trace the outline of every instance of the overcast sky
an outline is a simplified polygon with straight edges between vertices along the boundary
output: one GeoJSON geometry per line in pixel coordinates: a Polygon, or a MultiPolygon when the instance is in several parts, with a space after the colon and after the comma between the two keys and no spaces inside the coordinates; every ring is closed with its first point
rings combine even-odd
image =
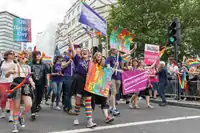
{"type": "Polygon", "coordinates": [[[37,32],[39,32],[43,31],[48,24],[53,21],[60,22],[63,20],[65,13],[76,0],[0,0],[0,11],[5,11],[5,10],[17,15],[18,16],[23,18],[27,18],[32,20],[33,42],[34,41],[35,43],[35,37],[37,32]]]}

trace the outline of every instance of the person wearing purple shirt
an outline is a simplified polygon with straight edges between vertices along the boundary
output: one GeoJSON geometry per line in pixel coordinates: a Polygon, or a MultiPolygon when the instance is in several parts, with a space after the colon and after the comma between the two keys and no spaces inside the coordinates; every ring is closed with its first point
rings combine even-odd
{"type": "Polygon", "coordinates": [[[115,116],[121,115],[120,114],[120,113],[116,108],[116,94],[118,94],[121,84],[121,73],[119,72],[122,67],[123,69],[122,64],[123,64],[122,62],[122,58],[121,56],[117,56],[118,52],[119,51],[115,49],[111,49],[110,52],[111,52],[111,56],[110,56],[106,59],[105,63],[107,66],[108,67],[117,68],[118,71],[113,73],[112,77],[111,86],[111,99],[110,112],[115,116]]]}
{"type": "Polygon", "coordinates": [[[64,107],[63,108],[64,111],[71,115],[75,115],[76,114],[72,108],[72,104],[71,100],[72,96],[72,90],[73,76],[72,78],[74,71],[74,66],[75,68],[73,61],[70,57],[66,56],[65,56],[62,63],[62,68],[64,73],[63,82],[63,101],[62,99],[64,107]]]}
{"type": "Polygon", "coordinates": [[[54,108],[54,104],[53,104],[56,97],[56,104],[55,108],[56,110],[60,110],[59,104],[60,100],[60,95],[62,87],[63,82],[62,81],[63,76],[62,71],[62,66],[61,66],[63,58],[62,56],[57,56],[54,62],[52,76],[52,84],[53,92],[51,104],[51,108],[54,108]]]}
{"type": "Polygon", "coordinates": [[[85,107],[86,115],[88,122],[87,126],[88,128],[92,128],[98,125],[95,124],[97,123],[93,123],[92,118],[92,107],[91,102],[92,98],[92,94],[84,90],[86,79],[86,77],[88,70],[90,60],[89,59],[90,54],[88,49],[87,48],[83,48],[80,53],[80,57],[76,52],[73,45],[70,40],[69,41],[70,47],[72,50],[72,55],[75,66],[76,66],[75,71],[74,80],[73,82],[74,86],[73,87],[76,99],[75,108],[75,110],[77,117],[74,121],[74,125],[78,125],[79,123],[78,117],[80,112],[81,98],[83,97],[85,98],[85,102],[86,106],[85,107]]]}
{"type": "Polygon", "coordinates": [[[110,113],[111,113],[115,116],[121,115],[120,114],[120,113],[116,108],[116,96],[119,92],[119,90],[121,86],[121,80],[122,80],[121,76],[121,72],[122,72],[124,71],[120,69],[124,67],[123,66],[122,57],[126,57],[133,53],[136,50],[134,49],[133,49],[129,52],[131,53],[123,54],[122,56],[118,56],[118,52],[120,52],[116,49],[112,49],[110,50],[111,54],[112,55],[107,58],[105,63],[107,66],[108,67],[116,68],[117,70],[117,72],[114,72],[112,76],[111,87],[111,98],[110,113]]]}

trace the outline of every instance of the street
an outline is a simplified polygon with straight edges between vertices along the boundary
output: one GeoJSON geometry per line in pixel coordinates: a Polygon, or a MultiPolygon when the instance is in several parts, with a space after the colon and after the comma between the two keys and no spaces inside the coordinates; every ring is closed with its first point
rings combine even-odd
{"type": "MultiPolygon", "coordinates": [[[[35,122],[31,122],[27,113],[26,118],[26,128],[19,131],[22,133],[81,133],[85,132],[98,133],[189,133],[187,132],[195,133],[199,133],[200,114],[200,110],[187,108],[169,106],[165,107],[160,107],[155,104],[153,104],[155,108],[153,109],[146,108],[145,103],[141,102],[141,109],[133,110],[129,110],[128,105],[122,104],[118,105],[118,107],[121,112],[121,116],[115,118],[115,121],[111,124],[104,124],[104,118],[101,111],[97,105],[94,115],[94,120],[99,126],[93,129],[89,129],[85,128],[86,126],[86,121],[83,107],[81,110],[80,126],[74,126],[73,123],[74,116],[70,116],[62,111],[53,110],[46,106],[44,106],[42,111],[39,114],[39,116],[35,122]]],[[[0,119],[0,133],[11,133],[12,124],[8,124],[6,120],[0,119]]]]}

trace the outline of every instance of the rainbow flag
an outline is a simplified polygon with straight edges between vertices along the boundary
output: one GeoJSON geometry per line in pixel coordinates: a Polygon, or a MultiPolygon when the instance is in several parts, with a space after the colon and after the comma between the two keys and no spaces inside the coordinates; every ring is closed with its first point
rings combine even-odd
{"type": "Polygon", "coordinates": [[[100,96],[107,97],[109,96],[109,91],[110,87],[111,79],[113,72],[111,68],[103,67],[97,64],[94,64],[92,61],[89,66],[89,70],[88,71],[85,85],[84,90],[86,91],[100,96]]]}
{"type": "Polygon", "coordinates": [[[126,63],[130,60],[129,59],[133,58],[130,56],[126,56],[128,57],[123,57],[122,60],[125,64],[126,63]]]}
{"type": "Polygon", "coordinates": [[[44,56],[42,59],[43,63],[47,64],[45,63],[51,63],[52,61],[52,57],[44,56]]]}
{"type": "Polygon", "coordinates": [[[188,65],[190,67],[196,67],[200,66],[200,62],[196,61],[191,61],[193,62],[189,62],[188,65]]]}
{"type": "Polygon", "coordinates": [[[166,50],[166,47],[164,48],[160,51],[159,56],[161,58],[166,50]]]}
{"type": "Polygon", "coordinates": [[[186,72],[183,72],[182,75],[178,74],[179,86],[180,84],[181,89],[187,89],[187,83],[186,76],[186,72]]]}

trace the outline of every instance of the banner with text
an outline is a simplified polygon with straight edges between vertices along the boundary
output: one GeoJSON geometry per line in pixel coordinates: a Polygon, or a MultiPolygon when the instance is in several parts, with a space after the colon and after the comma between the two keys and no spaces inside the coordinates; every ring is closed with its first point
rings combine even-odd
{"type": "Polygon", "coordinates": [[[30,19],[14,18],[13,21],[13,37],[14,41],[19,42],[30,42],[32,41],[31,26],[31,21],[30,19]]]}
{"type": "Polygon", "coordinates": [[[147,71],[141,71],[135,70],[137,71],[126,71],[122,73],[122,78],[123,94],[125,95],[137,92],[139,92],[146,89],[148,81],[148,75],[147,71]]]}
{"type": "Polygon", "coordinates": [[[82,4],[82,9],[80,17],[79,22],[88,26],[98,31],[102,32],[102,33],[105,37],[107,34],[107,24],[105,20],[97,13],[90,7],[86,4],[82,4]]]}
{"type": "Polygon", "coordinates": [[[152,65],[156,60],[156,64],[159,64],[160,60],[160,55],[159,57],[160,50],[158,45],[145,44],[144,59],[144,63],[147,65],[152,65]]]}
{"type": "Polygon", "coordinates": [[[103,67],[98,65],[99,64],[90,63],[89,69],[86,80],[85,86],[85,90],[89,92],[100,96],[107,97],[108,97],[109,93],[110,86],[111,82],[111,78],[113,73],[112,68],[103,67]]]}

